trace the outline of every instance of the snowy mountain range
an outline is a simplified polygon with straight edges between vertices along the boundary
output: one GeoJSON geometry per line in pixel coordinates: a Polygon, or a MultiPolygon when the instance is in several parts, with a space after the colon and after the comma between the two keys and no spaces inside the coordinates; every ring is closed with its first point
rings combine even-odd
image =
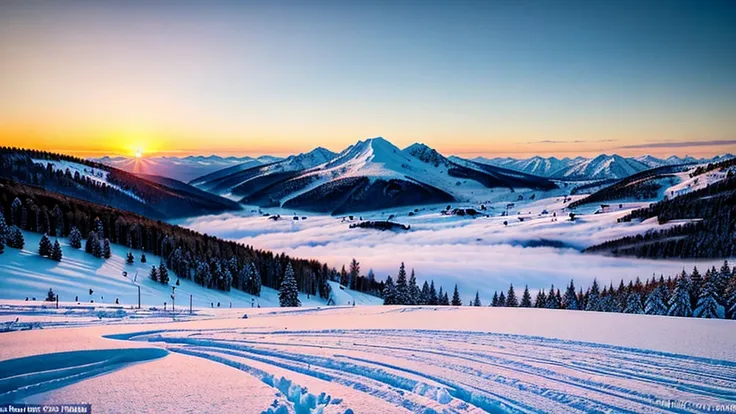
{"type": "Polygon", "coordinates": [[[155,175],[187,182],[197,177],[232,166],[255,166],[276,161],[281,158],[270,156],[262,156],[257,158],[249,157],[221,157],[216,155],[200,156],[172,157],[165,156],[159,157],[146,157],[142,158],[130,157],[111,157],[107,156],[90,160],[136,174],[155,175]]]}
{"type": "Polygon", "coordinates": [[[451,160],[422,144],[415,144],[402,150],[383,138],[378,137],[360,141],[337,154],[321,148],[272,163],[235,171],[231,167],[229,175],[218,172],[193,180],[191,184],[216,194],[239,200],[243,203],[265,207],[285,207],[315,211],[338,213],[349,211],[363,211],[407,205],[442,203],[465,199],[467,194],[489,188],[516,188],[549,189],[557,187],[547,179],[466,160],[451,160]]]}
{"type": "Polygon", "coordinates": [[[549,178],[577,180],[582,179],[620,179],[645,170],[662,166],[699,163],[717,162],[735,157],[731,154],[725,154],[709,159],[698,159],[689,156],[681,157],[673,156],[663,159],[647,155],[635,157],[623,157],[616,154],[610,155],[602,154],[593,158],[586,158],[582,157],[570,158],[541,157],[537,156],[525,159],[505,158],[491,158],[477,157],[472,161],[507,168],[518,171],[549,178]]]}

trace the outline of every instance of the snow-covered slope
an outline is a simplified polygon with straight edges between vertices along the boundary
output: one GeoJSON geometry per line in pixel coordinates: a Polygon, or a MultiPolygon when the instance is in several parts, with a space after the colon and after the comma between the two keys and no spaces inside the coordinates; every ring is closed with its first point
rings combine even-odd
{"type": "Polygon", "coordinates": [[[118,168],[131,173],[162,176],[179,180],[185,182],[218,170],[237,165],[257,166],[267,162],[273,162],[271,157],[261,157],[257,158],[247,157],[222,157],[214,155],[208,156],[164,157],[145,157],[141,158],[129,157],[104,157],[91,160],[118,168]]]}
{"type": "Polygon", "coordinates": [[[535,156],[527,159],[501,158],[494,158],[490,159],[482,157],[477,157],[472,160],[474,161],[486,164],[494,165],[514,170],[544,177],[552,177],[559,171],[583,160],[579,158],[573,159],[567,158],[559,159],[555,157],[544,158],[546,157],[535,156]]]}
{"type": "MultiPolygon", "coordinates": [[[[236,289],[226,292],[204,288],[189,280],[180,279],[180,285],[176,285],[177,277],[175,272],[169,271],[170,283],[165,285],[152,281],[149,276],[152,265],[159,266],[160,258],[147,253],[147,263],[140,263],[141,251],[132,250],[136,262],[130,266],[125,259],[129,249],[115,244],[111,245],[112,257],[106,260],[94,257],[81,249],[72,249],[65,238],[59,239],[64,256],[60,263],[36,254],[41,235],[24,231],[25,247],[21,250],[6,247],[0,259],[0,299],[22,300],[43,301],[50,287],[60,296],[60,301],[70,302],[114,304],[116,298],[123,307],[137,306],[139,285],[141,288],[141,301],[143,305],[163,307],[164,302],[171,303],[172,285],[176,287],[176,306],[188,306],[191,294],[194,307],[209,308],[218,304],[223,307],[249,308],[253,305],[264,307],[279,307],[278,291],[263,286],[260,298],[236,289]],[[123,272],[127,272],[127,277],[123,276],[123,272]]],[[[381,299],[341,288],[339,305],[354,301],[360,304],[379,304],[381,299]]],[[[322,306],[327,303],[316,296],[309,297],[300,293],[300,300],[304,306],[322,306]]]]}
{"type": "Polygon", "coordinates": [[[68,170],[73,177],[77,174],[84,180],[90,180],[97,183],[111,188],[141,203],[146,203],[143,199],[131,191],[122,188],[116,184],[111,183],[109,179],[109,171],[97,168],[64,160],[55,160],[33,159],[34,162],[43,166],[47,167],[51,165],[52,171],[60,171],[64,173],[68,170]]]}
{"type": "Polygon", "coordinates": [[[646,165],[636,160],[625,158],[615,154],[611,155],[602,154],[594,158],[577,163],[555,173],[553,177],[572,179],[576,178],[593,179],[618,178],[623,178],[650,168],[646,165]]]}
{"type": "Polygon", "coordinates": [[[319,147],[309,152],[290,156],[284,159],[252,167],[244,165],[233,166],[225,170],[218,171],[192,180],[191,184],[197,187],[213,193],[234,199],[239,199],[253,191],[266,186],[285,177],[292,177],[302,171],[324,163],[332,159],[336,155],[325,148],[319,147]]]}

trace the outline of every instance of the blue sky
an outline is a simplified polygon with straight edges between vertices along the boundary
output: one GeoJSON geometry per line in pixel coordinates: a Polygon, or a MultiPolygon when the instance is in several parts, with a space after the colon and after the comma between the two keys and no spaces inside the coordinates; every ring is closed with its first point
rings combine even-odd
{"type": "MultiPolygon", "coordinates": [[[[50,2],[6,2],[0,3],[0,61],[7,62],[0,83],[0,135],[5,140],[59,147],[60,138],[67,142],[65,151],[126,152],[137,146],[148,152],[286,153],[321,145],[336,150],[368,136],[383,136],[401,146],[420,140],[447,153],[509,154],[522,153],[629,152],[646,143],[702,142],[702,146],[664,147],[671,153],[716,153],[728,148],[736,123],[736,1],[428,1],[50,2]]],[[[649,152],[663,151],[660,144],[649,152]]]]}

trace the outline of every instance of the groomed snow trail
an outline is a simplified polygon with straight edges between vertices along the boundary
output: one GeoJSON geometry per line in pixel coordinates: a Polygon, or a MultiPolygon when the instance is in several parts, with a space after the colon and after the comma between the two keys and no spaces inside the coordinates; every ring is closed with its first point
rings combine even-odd
{"type": "Polygon", "coordinates": [[[585,342],[521,335],[449,330],[395,329],[273,330],[253,327],[248,328],[173,330],[161,330],[111,336],[107,338],[151,342],[174,352],[202,358],[236,368],[256,377],[282,394],[284,399],[273,406],[273,413],[282,405],[298,413],[331,412],[349,407],[356,412],[413,412],[417,413],[462,412],[522,413],[541,412],[577,413],[598,412],[634,413],[736,411],[736,362],[585,342]]]}

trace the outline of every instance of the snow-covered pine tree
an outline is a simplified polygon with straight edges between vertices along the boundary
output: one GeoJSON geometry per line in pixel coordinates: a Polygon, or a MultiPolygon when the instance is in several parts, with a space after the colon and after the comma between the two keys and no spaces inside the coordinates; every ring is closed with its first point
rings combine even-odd
{"type": "Polygon", "coordinates": [[[473,306],[478,307],[482,306],[479,296],[479,292],[477,290],[476,293],[475,298],[473,302],[473,306]]]}
{"type": "Polygon", "coordinates": [[[644,310],[646,314],[651,315],[666,315],[668,310],[666,302],[665,288],[662,284],[658,284],[650,293],[647,297],[645,304],[644,310]]]}
{"type": "Polygon", "coordinates": [[[72,227],[72,228],[69,235],[69,246],[75,249],[77,249],[81,248],[82,244],[81,243],[82,236],[80,231],[79,231],[77,227],[72,227]]]}
{"type": "Polygon", "coordinates": [[[692,309],[690,299],[690,295],[688,287],[688,280],[683,277],[679,277],[669,301],[669,309],[667,313],[668,316],[688,317],[692,316],[692,309]]]}
{"type": "Polygon", "coordinates": [[[133,264],[134,262],[134,257],[131,251],[127,253],[126,263],[129,264],[133,264]]]}
{"type": "Polygon", "coordinates": [[[397,305],[396,289],[393,280],[389,274],[384,285],[383,292],[384,305],[397,305]]]}
{"type": "Polygon", "coordinates": [[[396,282],[397,304],[403,305],[407,305],[411,304],[411,300],[407,278],[407,274],[405,270],[405,266],[403,262],[402,262],[399,269],[396,282]]]}
{"type": "Polygon", "coordinates": [[[1,209],[0,210],[0,244],[5,244],[7,239],[8,233],[8,227],[1,209]]]}
{"type": "MultiPolygon", "coordinates": [[[[262,288],[262,281],[261,276],[254,262],[251,262],[250,265],[251,271],[250,269],[250,274],[252,278],[252,284],[250,293],[256,296],[260,296],[262,288]]],[[[329,283],[326,287],[329,288],[329,283]]]]}
{"type": "Polygon", "coordinates": [[[556,299],[554,285],[551,285],[551,288],[549,294],[545,303],[544,307],[550,309],[559,309],[559,304],[558,304],[556,299]]]}
{"type": "Polygon", "coordinates": [[[24,237],[21,230],[15,225],[8,226],[8,231],[6,239],[6,245],[13,248],[20,249],[24,248],[24,237]]]}
{"type": "Polygon", "coordinates": [[[412,269],[408,284],[409,284],[409,296],[411,305],[416,305],[420,304],[421,300],[420,295],[421,297],[421,292],[418,286],[416,278],[414,269],[412,269]]]}
{"type": "Polygon", "coordinates": [[[62,250],[60,244],[56,239],[53,245],[50,257],[54,260],[60,262],[62,259],[63,255],[62,250]]]}
{"type": "Polygon", "coordinates": [[[110,243],[109,239],[105,238],[102,247],[102,254],[105,259],[109,259],[111,256],[111,250],[110,243]]]}
{"type": "Polygon", "coordinates": [[[525,284],[525,290],[524,290],[520,304],[520,308],[521,307],[529,308],[532,307],[531,296],[527,286],[525,284]]]}
{"type": "Polygon", "coordinates": [[[451,304],[453,306],[462,306],[462,301],[461,301],[457,286],[457,284],[455,284],[452,301],[451,304]]]}
{"type": "Polygon", "coordinates": [[[596,279],[595,278],[588,294],[585,311],[601,311],[600,294],[599,287],[596,279]]]}
{"type": "Polygon", "coordinates": [[[518,307],[519,303],[514,290],[513,285],[511,283],[506,296],[506,306],[509,307],[518,307]]]}
{"type": "Polygon", "coordinates": [[[562,307],[569,310],[580,310],[578,303],[577,296],[573,280],[572,279],[570,283],[567,287],[563,299],[562,307]]]}
{"type": "MultiPolygon", "coordinates": [[[[732,271],[729,265],[728,260],[724,260],[723,264],[717,273],[718,273],[718,278],[714,282],[718,296],[723,300],[725,297],[726,289],[729,283],[732,271]]],[[[725,302],[722,303],[725,304],[725,302]]]]}
{"type": "Polygon", "coordinates": [[[158,275],[158,271],[156,267],[157,266],[152,266],[151,270],[149,274],[150,279],[154,281],[154,282],[158,282],[159,280],[158,275]]]}
{"type": "Polygon", "coordinates": [[[723,300],[726,317],[728,319],[736,319],[736,265],[732,270],[732,272],[729,281],[724,294],[723,300]]]}
{"type": "Polygon", "coordinates": [[[539,291],[538,292],[535,299],[534,306],[536,308],[544,308],[546,304],[547,300],[547,297],[544,290],[543,289],[539,291]]]}
{"type": "Polygon", "coordinates": [[[104,232],[104,227],[102,222],[99,217],[96,217],[94,221],[94,231],[96,232],[98,240],[102,241],[103,240],[105,239],[104,232]]]}
{"type": "Polygon", "coordinates": [[[48,237],[45,233],[40,240],[39,243],[39,247],[38,252],[40,256],[44,256],[47,257],[51,255],[51,251],[53,246],[48,237]]]}
{"type": "Polygon", "coordinates": [[[291,262],[288,262],[279,291],[279,301],[281,307],[297,307],[302,306],[298,297],[298,288],[291,262]]]}
{"type": "Polygon", "coordinates": [[[720,300],[713,280],[714,278],[713,272],[711,272],[711,277],[705,279],[701,291],[701,295],[698,301],[697,306],[693,312],[693,316],[698,318],[721,319],[725,318],[725,308],[720,304],[720,300]]]}
{"type": "Polygon", "coordinates": [[[624,313],[637,314],[643,314],[644,312],[641,301],[641,297],[639,295],[636,291],[633,291],[628,294],[625,308],[624,309],[624,313]]]}
{"type": "Polygon", "coordinates": [[[158,270],[158,278],[160,283],[164,284],[168,284],[170,280],[168,273],[168,269],[166,268],[165,264],[162,259],[160,263],[158,270]]]}

